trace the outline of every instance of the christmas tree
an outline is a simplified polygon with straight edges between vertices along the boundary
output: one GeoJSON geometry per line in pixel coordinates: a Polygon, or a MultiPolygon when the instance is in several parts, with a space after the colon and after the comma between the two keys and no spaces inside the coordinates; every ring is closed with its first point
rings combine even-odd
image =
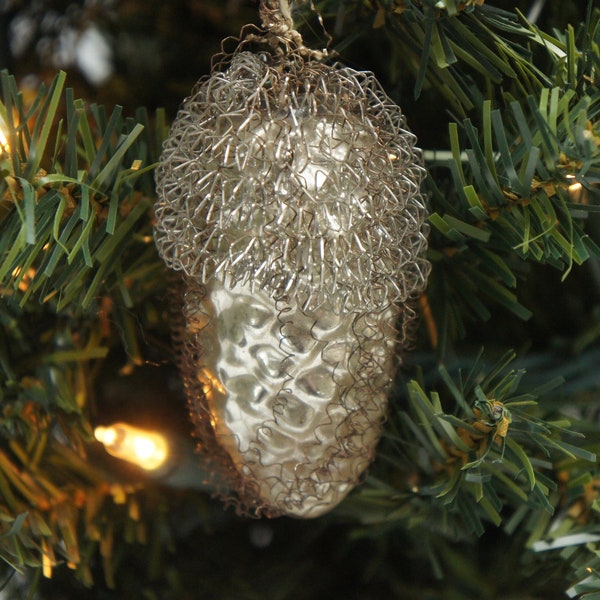
{"type": "Polygon", "coordinates": [[[354,69],[373,71],[418,138],[427,172],[421,188],[428,204],[429,283],[415,303],[416,323],[389,396],[387,416],[375,458],[358,485],[332,510],[314,519],[256,518],[215,498],[220,474],[199,456],[173,337],[180,333],[176,283],[155,246],[156,167],[180,102],[221,51],[220,40],[259,20],[257,4],[206,2],[9,3],[1,7],[0,188],[0,442],[0,542],[2,593],[8,598],[257,598],[417,598],[421,599],[600,598],[600,509],[597,456],[600,447],[598,241],[600,11],[592,3],[459,1],[447,0],[328,0],[292,3],[264,2],[291,19],[307,46],[354,69]],[[94,68],[81,57],[94,39],[94,68]],[[139,434],[144,445],[127,444],[139,434]]]}

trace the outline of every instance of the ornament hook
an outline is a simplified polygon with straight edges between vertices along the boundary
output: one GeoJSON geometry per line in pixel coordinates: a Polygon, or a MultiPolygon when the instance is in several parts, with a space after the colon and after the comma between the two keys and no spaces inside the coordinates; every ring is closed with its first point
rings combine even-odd
{"type": "Polygon", "coordinates": [[[264,28],[279,33],[284,34],[293,29],[293,21],[290,4],[288,0],[261,0],[259,9],[259,13],[264,28]]]}
{"type": "MultiPolygon", "coordinates": [[[[318,60],[322,60],[328,53],[326,49],[322,50],[316,50],[308,48],[304,45],[302,36],[294,27],[294,23],[292,15],[291,3],[287,0],[260,0],[259,13],[263,28],[266,32],[266,36],[262,38],[275,48],[279,48],[282,44],[287,50],[292,47],[301,54],[307,55],[318,60]]],[[[252,36],[254,41],[262,41],[259,36],[252,36]]],[[[321,16],[319,14],[319,21],[323,25],[321,16]]],[[[314,10],[314,6],[311,0],[311,6],[314,10]]],[[[299,0],[304,3],[307,0],[299,0]]],[[[331,42],[331,37],[327,36],[331,42]]]]}

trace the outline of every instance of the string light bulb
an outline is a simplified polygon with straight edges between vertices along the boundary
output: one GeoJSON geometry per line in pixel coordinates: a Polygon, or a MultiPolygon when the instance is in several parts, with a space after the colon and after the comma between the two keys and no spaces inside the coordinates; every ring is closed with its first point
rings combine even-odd
{"type": "Polygon", "coordinates": [[[97,440],[102,443],[109,454],[115,457],[137,465],[148,471],[154,471],[165,464],[169,455],[169,446],[165,437],[158,432],[144,430],[125,423],[115,423],[108,426],[99,426],[95,428],[94,435],[97,440]]]}
{"type": "Polygon", "coordinates": [[[583,187],[582,183],[575,181],[576,176],[572,174],[567,174],[567,178],[569,181],[568,189],[570,197],[573,202],[580,203],[585,203],[583,187]]]}
{"type": "Polygon", "coordinates": [[[2,119],[0,117],[0,157],[4,154],[8,154],[10,149],[8,144],[8,140],[6,136],[5,130],[5,125],[2,119]]]}

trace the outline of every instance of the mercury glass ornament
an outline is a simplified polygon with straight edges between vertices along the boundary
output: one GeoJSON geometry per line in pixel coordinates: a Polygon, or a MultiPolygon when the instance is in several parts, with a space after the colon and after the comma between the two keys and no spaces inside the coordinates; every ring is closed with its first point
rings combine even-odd
{"type": "Polygon", "coordinates": [[[373,74],[304,59],[300,54],[271,55],[238,51],[227,67],[201,80],[176,117],[157,170],[156,243],[165,263],[184,274],[183,319],[177,330],[182,350],[182,368],[190,405],[204,453],[212,462],[223,495],[246,511],[273,516],[316,517],[332,509],[356,485],[373,458],[386,414],[387,396],[413,314],[411,303],[424,288],[430,267],[426,259],[426,205],[419,186],[424,175],[421,154],[398,106],[387,97],[373,74]]]}

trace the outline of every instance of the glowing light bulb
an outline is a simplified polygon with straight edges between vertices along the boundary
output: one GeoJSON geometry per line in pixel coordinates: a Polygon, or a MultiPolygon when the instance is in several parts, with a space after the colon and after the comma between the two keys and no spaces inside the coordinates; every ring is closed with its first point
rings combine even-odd
{"type": "Polygon", "coordinates": [[[3,154],[8,153],[10,148],[9,147],[7,138],[4,132],[5,129],[3,121],[0,118],[0,156],[3,154]]]}
{"type": "Polygon", "coordinates": [[[579,201],[580,199],[583,187],[581,183],[577,182],[570,185],[569,186],[569,192],[571,196],[574,201],[579,201]]]}
{"type": "MultiPolygon", "coordinates": [[[[583,189],[583,185],[579,182],[576,181],[568,185],[569,194],[572,201],[578,203],[586,203],[583,189]]],[[[575,175],[571,174],[567,174],[566,177],[570,180],[575,180],[575,175]]]]}
{"type": "Polygon", "coordinates": [[[155,470],[165,464],[169,454],[169,448],[166,438],[158,432],[148,431],[123,423],[116,423],[109,426],[99,426],[94,431],[95,438],[102,443],[109,454],[137,465],[147,470],[155,470]]]}

